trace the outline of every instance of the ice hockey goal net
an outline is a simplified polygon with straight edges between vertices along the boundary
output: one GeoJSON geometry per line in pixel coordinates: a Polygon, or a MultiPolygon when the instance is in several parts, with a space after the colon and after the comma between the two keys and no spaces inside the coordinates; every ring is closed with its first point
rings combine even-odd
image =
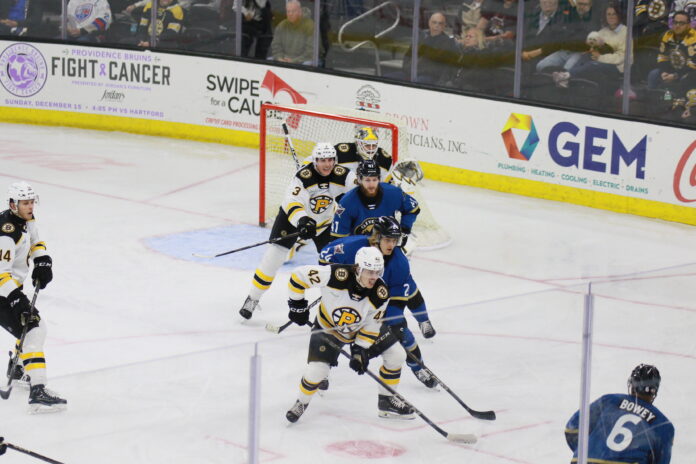
{"type": "MultiPolygon", "coordinates": [[[[290,147],[282,127],[284,122],[289,130],[289,137],[300,162],[310,156],[315,144],[319,142],[328,142],[334,144],[354,142],[356,127],[368,126],[376,129],[379,137],[379,146],[391,154],[394,164],[400,159],[407,159],[409,140],[407,129],[384,115],[364,111],[285,105],[262,104],[260,119],[260,172],[259,195],[259,224],[263,226],[270,225],[275,217],[288,185],[298,168],[291,152],[290,147]]],[[[417,187],[414,195],[419,202],[421,210],[413,231],[419,249],[439,248],[448,244],[452,240],[435,220],[423,197],[420,187],[417,187]]]]}

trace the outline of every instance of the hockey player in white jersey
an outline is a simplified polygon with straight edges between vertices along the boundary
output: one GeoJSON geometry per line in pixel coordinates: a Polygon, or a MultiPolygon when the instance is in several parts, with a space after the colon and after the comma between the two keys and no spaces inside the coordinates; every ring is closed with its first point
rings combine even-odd
{"type": "Polygon", "coordinates": [[[44,387],[47,383],[46,370],[46,361],[43,350],[46,334],[46,325],[35,306],[32,312],[28,297],[23,292],[23,283],[29,272],[29,261],[33,261],[34,266],[31,276],[32,283],[42,290],[52,279],[52,259],[47,253],[46,244],[40,239],[34,215],[34,208],[37,196],[32,187],[26,182],[14,182],[8,189],[8,209],[0,213],[0,311],[0,325],[12,335],[19,339],[26,324],[28,328],[25,338],[22,351],[19,356],[22,365],[17,364],[14,370],[8,369],[8,376],[12,379],[28,378],[31,387],[29,398],[30,412],[51,412],[65,409],[67,402],[44,387]]]}
{"type": "Polygon", "coordinates": [[[328,143],[318,143],[313,149],[310,162],[297,171],[288,188],[271,230],[270,239],[282,239],[268,245],[261,262],[255,272],[248,296],[239,312],[243,318],[250,319],[264,292],[269,289],[278,270],[286,260],[290,251],[297,240],[297,234],[282,240],[283,237],[298,232],[301,240],[313,240],[318,252],[331,240],[329,227],[332,221],[337,201],[344,194],[354,187],[355,174],[344,167],[336,165],[336,150],[328,143]]]}
{"type": "Polygon", "coordinates": [[[104,35],[106,31],[110,26],[112,21],[112,16],[110,6],[107,0],[69,0],[67,7],[67,13],[68,19],[67,28],[68,38],[74,40],[88,42],[100,42],[104,40],[104,35]]]}
{"type": "MultiPolygon", "coordinates": [[[[321,288],[321,301],[310,339],[307,366],[300,383],[298,399],[286,415],[287,420],[295,423],[304,412],[320,384],[327,377],[331,366],[336,366],[342,345],[350,344],[351,359],[349,366],[360,375],[366,372],[370,358],[369,349],[380,340],[388,340],[392,344],[380,350],[383,362],[378,377],[386,384],[395,389],[400,381],[401,367],[405,363],[406,354],[393,336],[388,339],[380,337],[381,320],[389,298],[388,288],[380,276],[384,268],[383,255],[375,247],[363,247],[356,254],[355,265],[334,264],[329,266],[315,265],[303,266],[295,269],[289,281],[290,298],[288,302],[290,309],[289,318],[299,325],[306,325],[309,321],[308,303],[305,297],[305,290],[316,287],[321,288]]],[[[388,418],[414,419],[414,410],[380,385],[378,399],[378,416],[388,418]]]]}

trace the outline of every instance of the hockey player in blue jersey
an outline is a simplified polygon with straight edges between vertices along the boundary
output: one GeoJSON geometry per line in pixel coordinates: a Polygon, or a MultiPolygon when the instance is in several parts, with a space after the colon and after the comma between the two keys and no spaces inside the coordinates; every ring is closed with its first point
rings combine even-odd
{"type": "Polygon", "coordinates": [[[402,246],[406,245],[405,240],[410,233],[420,209],[417,201],[398,187],[384,182],[380,182],[380,166],[373,160],[369,159],[360,162],[356,171],[359,186],[347,193],[339,203],[334,216],[331,231],[331,236],[336,239],[350,235],[369,235],[376,219],[381,216],[396,216],[396,211],[401,214],[401,228],[405,236],[402,240],[402,246]]]}
{"type": "MultiPolygon", "coordinates": [[[[639,364],[632,372],[628,380],[628,394],[610,394],[602,396],[590,405],[588,459],[588,463],[619,464],[629,463],[642,464],[669,464],[674,434],[674,426],[653,404],[659,388],[661,380],[659,371],[653,365],[639,364]]],[[[565,433],[567,442],[574,454],[572,462],[577,462],[579,412],[576,412],[567,424],[565,433]]]]}
{"type": "MultiPolygon", "coordinates": [[[[398,244],[402,234],[398,221],[394,217],[385,216],[377,218],[370,235],[353,235],[335,240],[323,248],[319,258],[320,264],[354,264],[356,254],[362,247],[373,246],[380,250],[384,258],[385,266],[382,278],[389,289],[390,297],[385,316],[385,324],[381,336],[394,335],[408,352],[413,354],[418,360],[422,361],[421,352],[413,334],[408,327],[403,313],[407,304],[413,311],[427,315],[425,302],[411,275],[408,260],[398,244]]],[[[407,364],[419,380],[429,388],[434,388],[437,384],[436,380],[416,362],[407,357],[407,364]]],[[[381,353],[371,352],[373,358],[381,353]]]]}

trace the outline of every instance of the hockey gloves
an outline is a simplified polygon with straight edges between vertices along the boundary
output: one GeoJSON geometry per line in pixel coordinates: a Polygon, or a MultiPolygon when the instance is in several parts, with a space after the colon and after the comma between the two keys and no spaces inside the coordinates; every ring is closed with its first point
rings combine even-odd
{"type": "Polygon", "coordinates": [[[358,373],[358,375],[363,375],[367,370],[369,362],[369,357],[368,350],[355,343],[351,344],[351,357],[349,367],[358,373]]]}
{"type": "Polygon", "coordinates": [[[34,259],[34,268],[31,276],[35,286],[36,286],[40,289],[44,289],[52,279],[52,260],[50,256],[44,255],[34,259]]]}
{"type": "Polygon", "coordinates": [[[306,299],[302,298],[301,300],[297,300],[289,299],[288,302],[289,310],[288,317],[292,322],[301,326],[308,324],[309,320],[309,316],[308,303],[306,299]]]}
{"type": "Polygon", "coordinates": [[[305,240],[314,238],[316,234],[316,221],[308,216],[304,216],[299,219],[297,228],[299,233],[299,237],[305,240]]]}
{"type": "Polygon", "coordinates": [[[24,293],[22,292],[20,288],[16,288],[7,296],[7,303],[12,314],[18,316],[22,326],[26,326],[29,321],[30,313],[30,304],[28,299],[24,293]]]}
{"type": "Polygon", "coordinates": [[[0,437],[0,455],[2,455],[6,452],[7,448],[7,446],[8,445],[4,444],[4,437],[0,437]]]}

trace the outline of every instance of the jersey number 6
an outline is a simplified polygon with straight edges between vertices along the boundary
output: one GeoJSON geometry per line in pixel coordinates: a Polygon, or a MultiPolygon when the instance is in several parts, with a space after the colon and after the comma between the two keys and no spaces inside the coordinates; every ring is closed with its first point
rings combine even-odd
{"type": "Polygon", "coordinates": [[[606,443],[607,447],[613,451],[620,452],[629,447],[633,439],[633,432],[628,428],[624,425],[629,422],[633,424],[638,424],[641,420],[641,418],[633,414],[625,414],[618,419],[607,438],[606,443]]]}

